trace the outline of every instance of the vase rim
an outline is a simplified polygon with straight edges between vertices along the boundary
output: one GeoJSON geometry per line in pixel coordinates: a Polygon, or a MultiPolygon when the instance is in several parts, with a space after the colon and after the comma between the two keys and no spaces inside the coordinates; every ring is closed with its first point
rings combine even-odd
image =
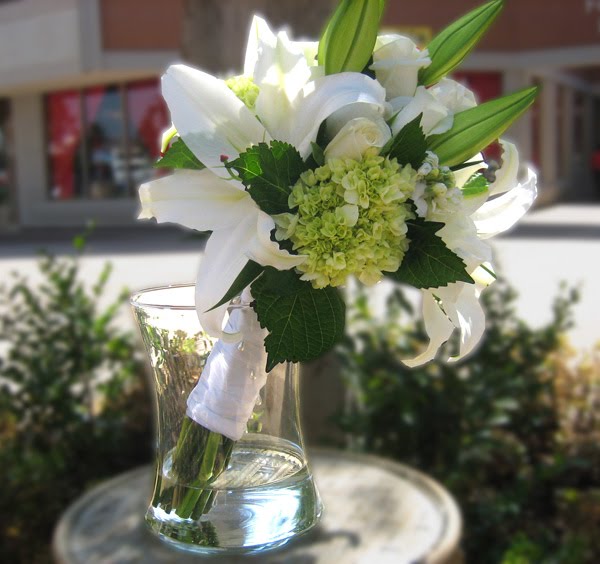
{"type": "MultiPolygon", "coordinates": [[[[151,287],[134,292],[129,299],[131,306],[138,309],[155,309],[185,311],[195,311],[195,284],[190,283],[151,287]]],[[[249,307],[249,303],[241,302],[239,297],[233,299],[229,304],[229,309],[245,308],[249,307]]]]}
{"type": "Polygon", "coordinates": [[[150,308],[176,310],[195,310],[195,296],[194,298],[195,284],[175,284],[145,288],[134,293],[130,297],[130,304],[136,308],[150,308]]]}

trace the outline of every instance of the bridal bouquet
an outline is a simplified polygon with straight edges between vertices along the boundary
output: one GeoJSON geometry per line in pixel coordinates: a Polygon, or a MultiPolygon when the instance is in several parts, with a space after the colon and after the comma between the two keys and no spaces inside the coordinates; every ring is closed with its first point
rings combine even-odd
{"type": "MultiPolygon", "coordinates": [[[[222,79],[184,65],[170,66],[162,80],[163,94],[171,112],[173,127],[163,135],[163,156],[156,166],[177,169],[171,174],[140,187],[141,217],[176,223],[195,230],[211,231],[196,283],[196,308],[203,328],[218,341],[197,387],[188,400],[188,414],[177,449],[188,453],[190,441],[209,446],[194,462],[199,485],[213,481],[228,463],[217,455],[219,444],[230,453],[231,442],[240,438],[264,379],[257,379],[250,393],[247,388],[234,415],[219,407],[221,394],[233,389],[235,354],[241,354],[235,343],[266,328],[266,337],[259,347],[265,374],[282,361],[309,361],[331,349],[344,335],[345,305],[341,289],[351,276],[367,286],[386,278],[421,290],[423,319],[430,341],[423,353],[404,362],[411,367],[430,361],[455,330],[460,331],[459,359],[471,352],[484,332],[485,320],[478,296],[494,279],[491,248],[485,240],[511,227],[529,208],[536,197],[536,177],[532,170],[521,171],[516,146],[502,140],[502,165],[491,182],[482,151],[497,139],[535,100],[537,88],[530,88],[478,105],[472,91],[447,76],[463,61],[503,8],[503,0],[491,0],[444,29],[423,49],[402,35],[377,35],[385,0],[341,0],[318,42],[292,41],[285,31],[274,33],[262,18],[255,16],[250,28],[243,74],[222,79]],[[249,318],[226,314],[230,301],[238,295],[252,307],[249,318]]],[[[190,498],[180,503],[181,516],[202,514],[208,507],[190,498]]]]}

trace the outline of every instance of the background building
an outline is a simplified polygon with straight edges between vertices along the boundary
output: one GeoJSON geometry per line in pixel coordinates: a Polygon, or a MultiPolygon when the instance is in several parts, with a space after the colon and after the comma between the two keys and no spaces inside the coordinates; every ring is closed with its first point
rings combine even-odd
{"type": "MultiPolygon", "coordinates": [[[[78,226],[92,218],[102,225],[125,225],[133,223],[136,213],[135,186],[153,175],[152,163],[157,156],[157,138],[168,122],[168,113],[160,97],[158,78],[168,63],[181,58],[181,41],[185,34],[184,15],[189,7],[184,0],[0,0],[0,143],[0,226],[78,226]]],[[[588,163],[596,141],[600,71],[600,0],[507,0],[506,10],[479,48],[464,64],[458,77],[477,92],[481,101],[533,84],[542,85],[542,93],[533,110],[511,130],[510,135],[519,143],[522,154],[537,166],[541,174],[541,205],[562,199],[593,197],[588,163]]],[[[479,0],[391,2],[385,16],[385,26],[427,39],[446,23],[479,4],[479,0]]],[[[227,42],[223,49],[240,54],[246,31],[221,33],[222,27],[205,19],[206,27],[214,27],[213,48],[220,52],[217,41],[227,42]]],[[[202,56],[216,57],[215,51],[202,56]]]]}

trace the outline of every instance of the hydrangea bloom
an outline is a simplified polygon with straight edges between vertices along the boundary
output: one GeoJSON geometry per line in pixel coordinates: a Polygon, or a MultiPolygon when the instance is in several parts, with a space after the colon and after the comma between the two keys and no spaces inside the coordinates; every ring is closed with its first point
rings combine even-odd
{"type": "Polygon", "coordinates": [[[414,191],[417,173],[409,165],[401,167],[396,160],[368,153],[361,161],[350,159],[332,159],[325,165],[302,174],[300,179],[295,185],[289,198],[289,206],[297,214],[283,214],[275,218],[278,229],[277,238],[290,239],[294,250],[308,258],[298,268],[304,280],[310,280],[315,288],[343,285],[349,275],[357,275],[360,281],[370,286],[382,279],[382,272],[393,272],[397,270],[408,247],[406,219],[414,217],[408,200],[414,191]]]}

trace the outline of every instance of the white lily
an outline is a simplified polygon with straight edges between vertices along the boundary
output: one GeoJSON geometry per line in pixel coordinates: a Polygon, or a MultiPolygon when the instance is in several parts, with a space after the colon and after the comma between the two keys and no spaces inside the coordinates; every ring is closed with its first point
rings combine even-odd
{"type": "MultiPolygon", "coordinates": [[[[402,361],[409,367],[418,366],[433,359],[441,345],[449,339],[454,330],[460,330],[460,346],[459,355],[449,360],[454,361],[461,359],[475,348],[485,330],[485,316],[478,299],[482,290],[495,280],[491,273],[491,249],[485,240],[512,227],[530,208],[537,194],[535,173],[529,168],[524,183],[518,183],[519,162],[516,147],[509,142],[501,141],[504,150],[502,167],[496,172],[496,180],[485,194],[473,197],[474,201],[464,206],[462,213],[454,214],[438,233],[448,247],[464,260],[468,271],[474,280],[474,284],[458,282],[443,288],[422,289],[422,309],[425,327],[430,340],[424,352],[414,358],[402,361]],[[491,196],[497,196],[486,201],[491,196]]],[[[456,175],[458,185],[462,186],[481,165],[472,165],[456,175]]],[[[472,161],[482,160],[479,154],[472,161]]]]}
{"type": "Polygon", "coordinates": [[[141,211],[140,218],[156,218],[157,222],[173,222],[195,230],[212,232],[200,265],[196,287],[196,307],[203,328],[211,335],[218,338],[236,338],[221,331],[227,304],[208,312],[224,295],[249,260],[284,270],[297,266],[304,260],[304,256],[292,255],[280,249],[277,243],[270,240],[270,233],[275,227],[273,218],[261,211],[240,183],[233,181],[226,181],[205,169],[200,171],[183,171],[143,184],[140,188],[141,211]]]}
{"type": "Polygon", "coordinates": [[[519,168],[519,161],[518,152],[514,144],[501,140],[501,144],[503,148],[503,165],[496,173],[496,181],[490,185],[490,196],[496,196],[486,202],[476,211],[471,216],[477,228],[478,236],[482,239],[488,239],[511,228],[531,207],[537,195],[537,177],[534,171],[528,167],[526,173],[526,177],[523,183],[518,181],[519,168]]]}
{"type": "Polygon", "coordinates": [[[482,290],[481,285],[460,283],[449,284],[446,288],[427,289],[422,291],[422,309],[425,329],[430,339],[428,346],[421,354],[412,359],[405,359],[401,361],[410,368],[419,366],[435,358],[438,350],[450,337],[456,328],[460,330],[460,346],[459,355],[448,360],[456,361],[473,351],[485,331],[485,316],[478,299],[482,290]]]}
{"type": "Polygon", "coordinates": [[[367,104],[375,107],[381,116],[385,109],[385,91],[377,81],[359,73],[343,73],[310,80],[310,69],[304,54],[305,44],[290,41],[284,32],[274,36],[265,22],[257,18],[250,37],[256,37],[257,48],[251,47],[248,51],[258,50],[256,57],[247,55],[245,73],[254,65],[253,77],[260,90],[256,103],[256,115],[249,111],[223,81],[201,71],[182,65],[170,66],[163,78],[163,95],[170,109],[174,126],[186,144],[202,163],[224,178],[229,178],[229,173],[223,165],[223,158],[233,159],[253,144],[274,139],[289,142],[306,158],[311,153],[311,143],[315,140],[321,123],[339,109],[356,104],[367,104]]]}

